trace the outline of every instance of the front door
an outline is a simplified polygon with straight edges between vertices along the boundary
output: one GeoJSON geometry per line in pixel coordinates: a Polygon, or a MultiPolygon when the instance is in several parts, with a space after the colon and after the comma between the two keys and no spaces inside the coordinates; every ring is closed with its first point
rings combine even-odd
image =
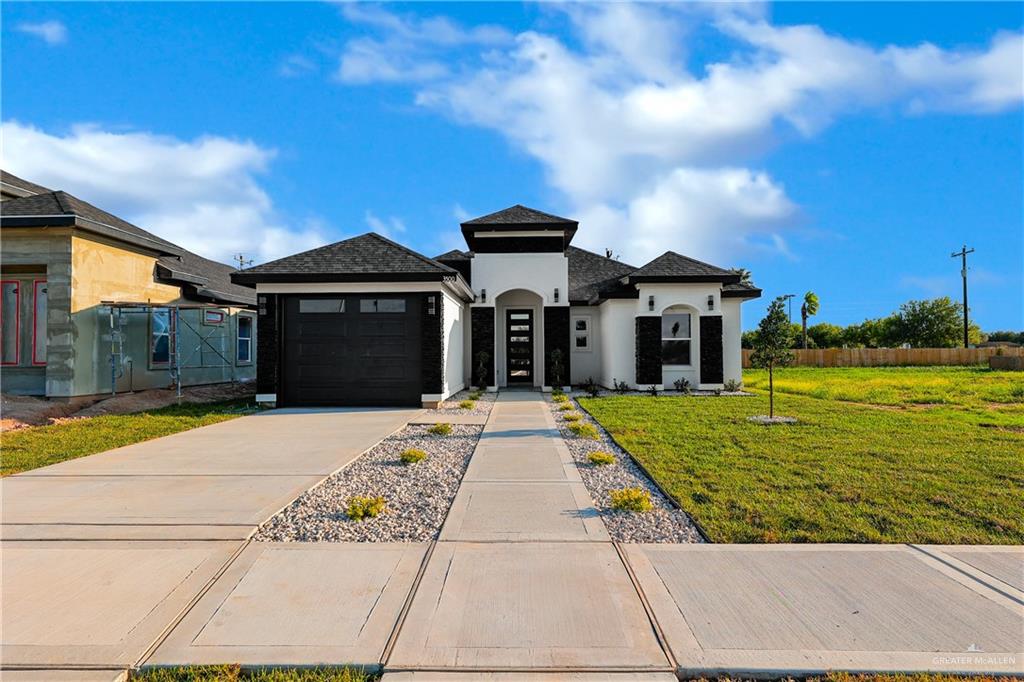
{"type": "Polygon", "coordinates": [[[533,345],[534,333],[533,310],[509,309],[506,314],[506,369],[507,383],[512,384],[526,383],[532,386],[534,379],[534,350],[533,345]]]}

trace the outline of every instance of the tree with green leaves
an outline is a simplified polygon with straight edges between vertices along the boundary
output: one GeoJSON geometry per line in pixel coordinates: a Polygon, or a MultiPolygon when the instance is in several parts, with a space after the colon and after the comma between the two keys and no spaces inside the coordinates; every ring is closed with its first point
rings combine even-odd
{"type": "MultiPolygon", "coordinates": [[[[895,317],[896,336],[900,342],[918,348],[937,348],[958,347],[962,342],[963,308],[962,304],[954,302],[947,296],[929,300],[911,300],[901,305],[895,317]]],[[[972,342],[980,338],[980,330],[972,329],[972,342]]]]}
{"type": "Polygon", "coordinates": [[[754,343],[754,349],[750,359],[753,366],[768,369],[770,403],[769,418],[774,418],[774,396],[773,373],[776,366],[784,367],[792,363],[796,357],[790,349],[793,342],[793,331],[786,309],[785,297],[777,297],[769,306],[767,315],[760,321],[754,343]]]}
{"type": "Polygon", "coordinates": [[[731,272],[737,275],[739,275],[741,284],[753,286],[752,275],[750,271],[746,269],[742,268],[732,268],[731,272]]]}
{"type": "Polygon", "coordinates": [[[820,304],[818,296],[813,291],[807,291],[804,296],[803,302],[801,306],[802,326],[802,348],[807,349],[807,327],[808,317],[816,315],[819,312],[820,304]]]}

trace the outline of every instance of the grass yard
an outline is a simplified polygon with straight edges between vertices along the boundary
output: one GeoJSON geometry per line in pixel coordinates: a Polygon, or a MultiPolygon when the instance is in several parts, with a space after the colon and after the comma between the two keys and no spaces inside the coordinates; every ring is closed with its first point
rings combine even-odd
{"type": "Polygon", "coordinates": [[[747,387],[758,393],[753,397],[681,397],[611,396],[579,401],[670,491],[716,542],[888,542],[1018,544],[1024,540],[1024,401],[1011,400],[1022,375],[961,368],[837,369],[793,368],[776,373],[776,413],[800,418],[797,425],[766,427],[747,422],[747,416],[767,413],[767,394],[760,390],[759,372],[745,377],[747,387]],[[947,392],[934,399],[936,385],[948,385],[947,392]],[[856,396],[873,405],[849,402],[856,396]]]}
{"type": "Polygon", "coordinates": [[[207,666],[188,666],[168,668],[154,668],[131,674],[131,682],[330,682],[368,682],[379,679],[377,675],[372,675],[350,668],[302,668],[262,669],[244,672],[238,665],[211,665],[207,666]]]}
{"type": "Polygon", "coordinates": [[[248,401],[236,400],[216,403],[176,405],[127,415],[108,415],[68,420],[62,423],[44,426],[30,427],[3,433],[2,438],[3,455],[0,464],[0,475],[5,476],[143,441],[235,418],[251,411],[248,401]]]}

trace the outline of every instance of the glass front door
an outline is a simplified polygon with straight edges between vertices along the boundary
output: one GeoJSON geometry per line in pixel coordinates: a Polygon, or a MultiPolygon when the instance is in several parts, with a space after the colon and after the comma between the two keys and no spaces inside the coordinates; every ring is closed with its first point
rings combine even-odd
{"type": "Polygon", "coordinates": [[[532,385],[534,378],[534,354],[533,349],[534,327],[532,310],[508,310],[506,314],[506,375],[508,384],[528,383],[532,385]]]}

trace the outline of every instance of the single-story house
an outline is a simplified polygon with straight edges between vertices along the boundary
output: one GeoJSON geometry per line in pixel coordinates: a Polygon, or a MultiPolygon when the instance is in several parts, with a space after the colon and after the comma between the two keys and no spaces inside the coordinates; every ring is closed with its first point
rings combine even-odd
{"type": "Polygon", "coordinates": [[[205,259],[65,192],[55,191],[0,171],[0,288],[0,390],[6,393],[45,396],[64,400],[119,391],[169,387],[180,377],[181,386],[248,380],[255,378],[255,294],[251,288],[234,284],[229,277],[236,268],[205,259]]]}
{"type": "Polygon", "coordinates": [[[349,405],[433,405],[465,387],[485,385],[489,390],[513,386],[551,387],[592,381],[609,388],[622,381],[631,387],[664,389],[685,378],[693,388],[714,389],[741,378],[741,303],[762,293],[734,272],[668,251],[640,268],[571,245],[579,222],[518,205],[461,224],[469,251],[453,250],[431,259],[373,232],[233,273],[232,281],[255,288],[258,302],[258,344],[257,401],[284,406],[349,405]]]}

